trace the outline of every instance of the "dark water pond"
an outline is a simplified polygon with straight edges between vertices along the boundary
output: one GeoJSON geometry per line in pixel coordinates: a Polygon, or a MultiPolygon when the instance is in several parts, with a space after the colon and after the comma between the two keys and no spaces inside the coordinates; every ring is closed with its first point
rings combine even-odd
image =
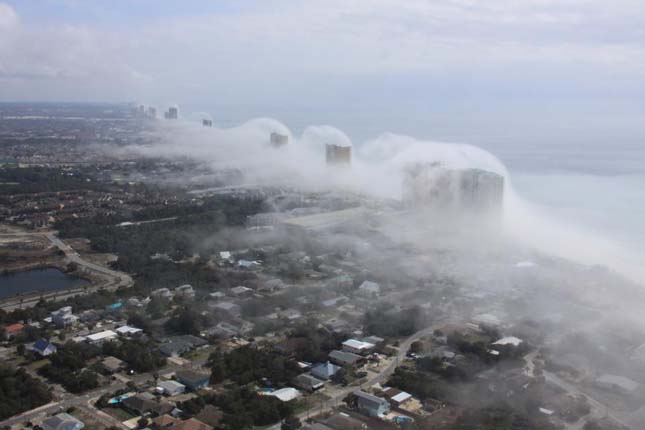
{"type": "Polygon", "coordinates": [[[90,283],[87,280],[69,275],[55,268],[48,268],[46,269],[37,269],[14,273],[7,275],[0,275],[0,299],[12,296],[16,294],[21,294],[39,291],[50,291],[81,287],[90,283]]]}

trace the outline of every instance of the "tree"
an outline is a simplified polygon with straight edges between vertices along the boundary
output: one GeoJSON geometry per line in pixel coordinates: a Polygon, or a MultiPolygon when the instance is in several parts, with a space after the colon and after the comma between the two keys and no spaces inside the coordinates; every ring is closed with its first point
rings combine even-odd
{"type": "Polygon", "coordinates": [[[302,427],[302,423],[301,423],[300,419],[292,415],[288,415],[283,421],[281,425],[281,430],[296,430],[302,427]]]}
{"type": "Polygon", "coordinates": [[[423,352],[424,348],[424,343],[421,341],[414,341],[410,346],[410,352],[413,353],[417,354],[423,352]]]}
{"type": "Polygon", "coordinates": [[[142,417],[137,421],[137,425],[139,429],[143,429],[146,428],[149,422],[148,418],[142,417]]]}

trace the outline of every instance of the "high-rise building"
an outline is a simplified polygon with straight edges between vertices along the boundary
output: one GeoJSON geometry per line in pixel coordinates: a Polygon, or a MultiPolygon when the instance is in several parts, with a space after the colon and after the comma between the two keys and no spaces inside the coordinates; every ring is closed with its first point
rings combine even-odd
{"type": "Polygon", "coordinates": [[[157,116],[157,112],[155,107],[149,106],[147,110],[147,114],[148,118],[152,119],[156,119],[157,116]]]}
{"type": "Polygon", "coordinates": [[[501,210],[503,202],[504,188],[504,178],[500,175],[493,172],[473,168],[463,169],[449,169],[438,163],[413,163],[405,169],[403,184],[403,201],[406,205],[414,207],[423,207],[446,210],[467,210],[471,212],[492,212],[501,210]]]}
{"type": "Polygon", "coordinates": [[[173,106],[168,109],[168,110],[164,115],[166,119],[173,120],[179,119],[178,118],[178,108],[173,106]]]}
{"type": "Polygon", "coordinates": [[[351,164],[351,146],[344,146],[333,144],[326,144],[326,161],[328,165],[347,165],[351,164]]]}
{"type": "Polygon", "coordinates": [[[272,132],[270,136],[270,140],[271,144],[275,147],[279,147],[288,144],[288,135],[283,135],[276,132],[272,132]]]}
{"type": "Polygon", "coordinates": [[[214,122],[210,119],[202,119],[202,125],[205,127],[212,127],[213,123],[214,122]]]}

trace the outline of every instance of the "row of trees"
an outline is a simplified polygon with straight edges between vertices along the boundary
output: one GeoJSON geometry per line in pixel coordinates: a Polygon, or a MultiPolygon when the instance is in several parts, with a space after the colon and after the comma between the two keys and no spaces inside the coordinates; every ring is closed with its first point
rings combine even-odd
{"type": "Polygon", "coordinates": [[[245,385],[265,378],[273,384],[278,386],[285,385],[292,381],[301,371],[297,363],[286,358],[276,351],[256,348],[251,346],[246,346],[234,350],[226,354],[215,352],[209,357],[208,365],[211,370],[211,379],[215,384],[228,379],[233,381],[240,385],[245,385]]]}
{"type": "Polygon", "coordinates": [[[156,345],[149,341],[137,340],[124,340],[120,342],[107,342],[103,344],[102,349],[103,354],[116,357],[126,362],[134,370],[138,372],[149,372],[160,368],[166,365],[166,360],[158,351],[156,345]]]}
{"type": "Polygon", "coordinates": [[[199,397],[178,404],[179,408],[187,415],[192,416],[200,412],[205,405],[210,404],[222,410],[223,416],[220,423],[226,430],[247,430],[255,427],[266,426],[282,421],[284,430],[294,430],[300,427],[300,422],[293,415],[298,404],[294,401],[285,403],[274,397],[259,395],[255,392],[245,387],[239,387],[220,394],[216,394],[199,397]]]}
{"type": "Polygon", "coordinates": [[[96,346],[72,342],[68,342],[49,357],[50,362],[39,369],[39,373],[43,376],[57,383],[59,383],[67,390],[73,393],[78,393],[98,387],[99,383],[97,374],[93,370],[84,369],[89,359],[97,357],[102,351],[96,346]]]}
{"type": "Polygon", "coordinates": [[[40,381],[32,377],[23,369],[16,369],[0,363],[0,421],[25,411],[38,407],[51,401],[52,397],[51,393],[47,387],[40,381]]]}

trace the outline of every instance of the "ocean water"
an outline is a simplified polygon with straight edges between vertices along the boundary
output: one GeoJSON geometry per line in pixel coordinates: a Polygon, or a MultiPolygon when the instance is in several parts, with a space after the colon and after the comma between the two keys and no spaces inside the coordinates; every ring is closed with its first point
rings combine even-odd
{"type": "Polygon", "coordinates": [[[605,239],[622,248],[630,259],[637,262],[642,254],[645,267],[645,114],[622,111],[618,112],[580,109],[545,110],[529,113],[525,109],[488,112],[484,109],[433,108],[357,107],[342,109],[326,109],[314,106],[298,109],[274,107],[264,108],[250,107],[211,106],[194,110],[208,113],[218,127],[233,127],[255,117],[270,117],[282,121],[297,137],[309,125],[331,125],[347,133],[356,148],[386,132],[411,136],[421,140],[472,144],[492,153],[507,167],[512,187],[519,197],[549,215],[553,219],[596,238],[605,239]]]}

